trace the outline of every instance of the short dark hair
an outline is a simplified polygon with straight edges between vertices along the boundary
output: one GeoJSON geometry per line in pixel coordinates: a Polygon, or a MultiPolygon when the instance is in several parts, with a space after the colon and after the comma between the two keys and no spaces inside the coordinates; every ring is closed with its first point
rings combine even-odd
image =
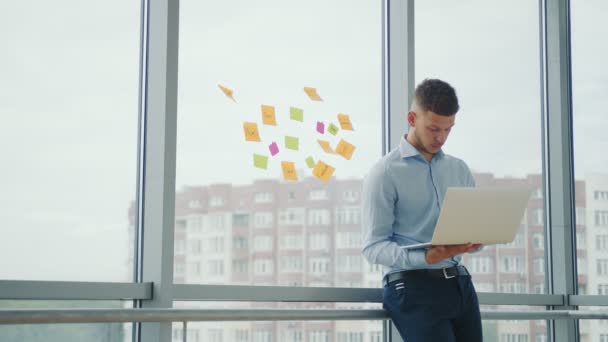
{"type": "Polygon", "coordinates": [[[446,82],[438,79],[425,79],[415,88],[415,100],[422,110],[426,111],[430,111],[443,116],[451,116],[458,112],[459,108],[458,99],[456,95],[455,89],[446,82]]]}

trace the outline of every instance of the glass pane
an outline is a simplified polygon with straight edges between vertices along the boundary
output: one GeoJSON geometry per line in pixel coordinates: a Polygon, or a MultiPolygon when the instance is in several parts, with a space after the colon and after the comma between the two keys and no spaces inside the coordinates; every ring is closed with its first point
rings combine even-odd
{"type": "MultiPolygon", "coordinates": [[[[100,342],[118,342],[122,341],[126,342],[131,340],[132,323],[107,323],[85,324],[34,324],[4,325],[0,324],[0,340],[4,342],[79,342],[83,341],[100,342]]],[[[132,308],[132,302],[96,301],[16,301],[2,300],[0,303],[0,309],[43,309],[72,308],[76,309],[80,308],[111,309],[132,308]]]]}
{"type": "Polygon", "coordinates": [[[472,170],[478,187],[491,186],[532,186],[535,190],[521,223],[520,230],[512,244],[487,246],[481,252],[464,256],[463,263],[472,271],[477,289],[481,292],[545,293],[545,258],[541,134],[538,3],[522,0],[498,3],[481,1],[452,2],[436,0],[416,3],[416,84],[427,78],[438,78],[447,81],[457,90],[461,109],[456,116],[456,124],[445,147],[445,152],[464,160],[472,170]]]}
{"type": "Polygon", "coordinates": [[[251,3],[200,2],[187,0],[180,3],[180,44],[175,254],[175,282],[182,283],[279,285],[302,286],[338,286],[361,287],[366,281],[366,269],[360,251],[360,189],[362,177],[381,154],[381,3],[366,1],[309,1],[297,4],[274,0],[251,3]],[[246,137],[257,140],[254,129],[251,136],[244,134],[245,123],[256,124],[259,141],[247,141],[246,137]],[[304,92],[304,87],[315,87],[323,101],[315,101],[304,92]],[[354,153],[349,149],[337,148],[341,139],[355,147],[354,153]],[[311,157],[320,177],[316,177],[306,161],[311,157]],[[324,151],[317,140],[327,141],[331,151],[324,151]],[[320,161],[336,169],[331,175],[320,161]],[[345,119],[340,113],[346,114],[354,130],[350,130],[345,119]],[[293,162],[286,165],[286,175],[282,170],[282,162],[293,162]],[[271,110],[261,105],[274,106],[274,117],[271,110]],[[219,85],[228,89],[226,97],[219,85]],[[341,154],[329,153],[337,149],[341,154]]]}
{"type": "MultiPolygon", "coordinates": [[[[578,293],[592,295],[608,295],[608,160],[605,156],[605,152],[608,147],[608,139],[606,132],[608,125],[605,115],[608,100],[605,95],[608,91],[608,71],[605,67],[605,61],[608,57],[608,44],[605,40],[608,30],[608,23],[601,19],[608,15],[608,3],[601,1],[576,1],[571,3],[572,79],[573,111],[574,168],[577,181],[576,196],[577,203],[576,212],[577,235],[578,293]]],[[[608,320],[580,320],[581,341],[608,341],[608,320]]],[[[606,309],[585,307],[585,310],[606,309]]]]}
{"type": "MultiPolygon", "coordinates": [[[[548,342],[548,320],[520,320],[514,319],[492,320],[487,319],[483,321],[483,337],[484,342],[548,342]]],[[[493,311],[508,312],[539,311],[545,310],[545,307],[527,306],[510,306],[502,305],[498,306],[486,305],[481,305],[482,312],[489,312],[493,311]]]]}
{"type": "Polygon", "coordinates": [[[138,64],[140,3],[119,1],[101,2],[86,2],[74,0],[44,1],[27,0],[0,4],[0,41],[3,47],[0,60],[0,110],[4,119],[0,128],[0,153],[3,158],[0,174],[0,277],[4,279],[105,281],[125,281],[133,278],[127,271],[129,239],[127,218],[130,202],[134,200],[136,172],[138,97],[138,64]]]}
{"type": "MultiPolygon", "coordinates": [[[[358,342],[383,342],[382,320],[330,321],[331,320],[315,321],[310,320],[304,321],[261,321],[219,322],[189,322],[187,326],[188,341],[221,342],[358,342]]],[[[261,309],[380,309],[380,304],[367,304],[351,303],[347,304],[333,303],[273,303],[259,302],[255,303],[197,302],[179,302],[175,307],[194,309],[249,309],[253,308],[261,309]]],[[[184,334],[183,323],[173,323],[173,341],[180,342],[184,334]]]]}

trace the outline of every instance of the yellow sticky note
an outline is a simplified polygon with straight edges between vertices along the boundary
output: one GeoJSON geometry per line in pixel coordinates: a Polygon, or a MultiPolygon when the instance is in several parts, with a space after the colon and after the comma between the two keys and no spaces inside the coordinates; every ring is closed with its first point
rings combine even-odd
{"type": "Polygon", "coordinates": [[[290,180],[297,181],[298,179],[296,171],[294,162],[284,161],[281,162],[281,163],[283,174],[285,180],[290,180]]]}
{"type": "Polygon", "coordinates": [[[310,87],[304,87],[304,90],[305,92],[311,100],[316,101],[322,101],[321,97],[318,94],[316,88],[310,87]]]}
{"type": "Polygon", "coordinates": [[[334,150],[331,147],[329,142],[324,140],[317,140],[319,144],[325,152],[332,154],[335,154],[334,150]]]}
{"type": "Polygon", "coordinates": [[[337,116],[341,128],[345,130],[349,130],[353,131],[354,130],[352,124],[350,120],[349,115],[340,113],[337,116]]]}
{"type": "Polygon", "coordinates": [[[261,155],[257,154],[254,154],[253,157],[254,161],[254,165],[256,168],[267,169],[268,161],[268,157],[266,156],[261,155]]]}
{"type": "Polygon", "coordinates": [[[246,141],[257,141],[257,142],[261,141],[259,134],[258,128],[256,123],[246,122],[244,122],[243,125],[245,136],[246,141]]]}
{"type": "Polygon", "coordinates": [[[285,147],[288,149],[294,150],[298,150],[299,148],[299,140],[297,137],[289,136],[285,136],[285,147]]]}
{"type": "Polygon", "coordinates": [[[290,107],[290,116],[291,120],[293,120],[302,122],[303,120],[303,110],[299,108],[294,107],[290,107]]]}
{"type": "Polygon", "coordinates": [[[355,146],[349,143],[342,139],[341,139],[335,149],[336,153],[342,156],[348,160],[350,160],[355,149],[355,146]]]}
{"type": "Polygon", "coordinates": [[[332,135],[336,135],[339,129],[335,124],[331,123],[328,127],[327,129],[332,135]]]}
{"type": "Polygon", "coordinates": [[[320,179],[325,182],[329,181],[335,170],[333,167],[321,161],[318,161],[312,172],[314,176],[320,179]]]}
{"type": "Polygon", "coordinates": [[[314,168],[315,167],[315,163],[313,158],[311,157],[313,156],[308,156],[310,157],[307,157],[305,161],[306,161],[307,166],[310,168],[314,168]]]}
{"type": "Polygon", "coordinates": [[[236,101],[233,96],[233,90],[230,89],[221,85],[218,85],[218,86],[226,96],[230,98],[232,101],[236,102],[236,101]]]}
{"type": "Polygon", "coordinates": [[[276,126],[275,106],[265,105],[261,105],[262,117],[263,124],[276,126]]]}

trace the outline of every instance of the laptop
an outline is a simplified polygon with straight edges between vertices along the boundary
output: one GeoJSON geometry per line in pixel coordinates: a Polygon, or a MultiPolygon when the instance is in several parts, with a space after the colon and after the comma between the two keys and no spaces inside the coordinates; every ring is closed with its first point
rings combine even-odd
{"type": "Polygon", "coordinates": [[[427,248],[433,245],[449,245],[462,244],[470,242],[475,244],[479,243],[483,245],[508,243],[513,241],[520,227],[520,224],[532,192],[530,187],[488,187],[476,188],[452,187],[447,190],[433,236],[430,242],[421,243],[399,246],[404,249],[427,248]]]}

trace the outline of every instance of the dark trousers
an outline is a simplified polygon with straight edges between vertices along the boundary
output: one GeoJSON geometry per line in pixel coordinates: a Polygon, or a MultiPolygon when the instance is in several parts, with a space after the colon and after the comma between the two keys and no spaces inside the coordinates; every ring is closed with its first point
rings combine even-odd
{"type": "Polygon", "coordinates": [[[459,276],[449,279],[440,278],[422,274],[409,276],[407,278],[389,283],[384,287],[383,300],[383,305],[405,342],[483,342],[482,330],[478,299],[470,276],[459,276]]]}

